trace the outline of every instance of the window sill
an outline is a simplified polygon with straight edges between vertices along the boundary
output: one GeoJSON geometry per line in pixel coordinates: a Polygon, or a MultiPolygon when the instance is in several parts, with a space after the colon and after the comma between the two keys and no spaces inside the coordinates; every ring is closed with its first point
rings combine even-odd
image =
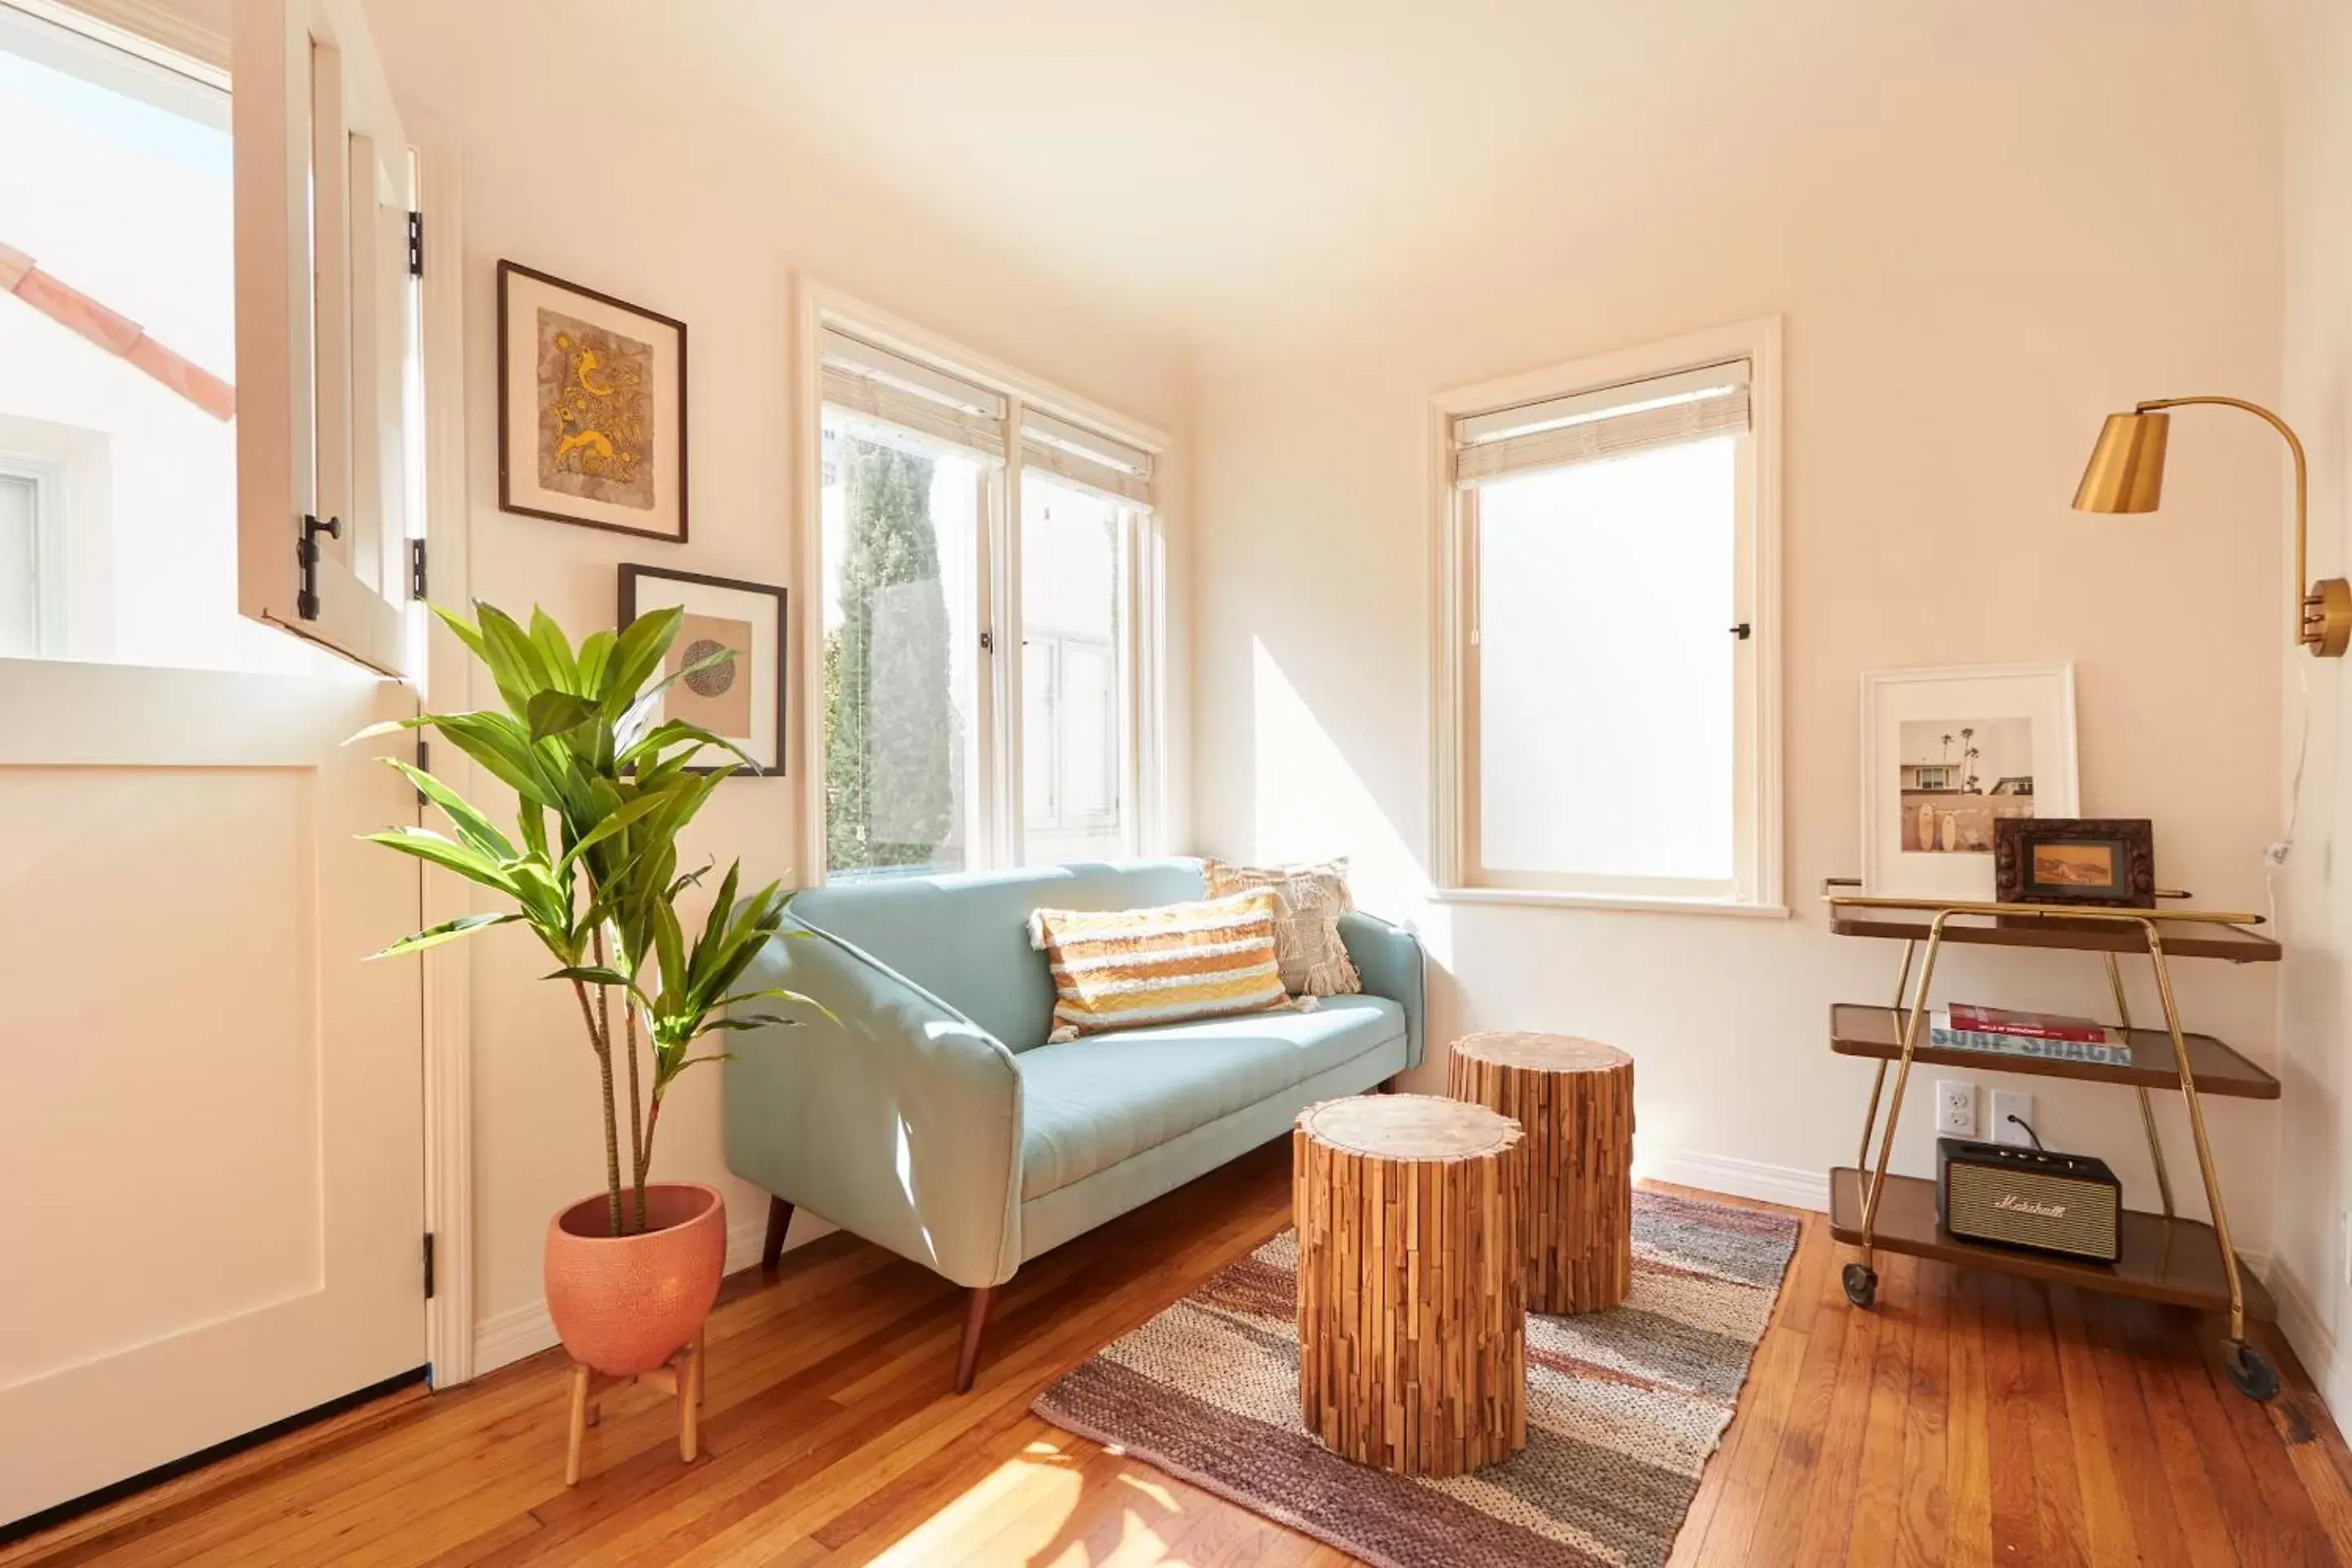
{"type": "Polygon", "coordinates": [[[1695,898],[1491,888],[1437,889],[1429,895],[1432,902],[1442,904],[1492,905],[1691,914],[1786,921],[1791,915],[1788,905],[1759,903],[1722,898],[1695,898]]]}

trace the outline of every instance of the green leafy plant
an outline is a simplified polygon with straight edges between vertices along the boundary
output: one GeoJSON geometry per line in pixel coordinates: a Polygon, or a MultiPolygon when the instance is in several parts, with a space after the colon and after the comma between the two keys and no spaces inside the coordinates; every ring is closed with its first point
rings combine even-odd
{"type": "Polygon", "coordinates": [[[473,621],[436,606],[436,613],[490,672],[506,710],[425,715],[373,727],[355,740],[398,730],[430,727],[517,795],[513,838],[438,778],[403,761],[385,759],[441,811],[455,835],[405,826],[366,836],[371,841],[447,869],[512,901],[512,909],[464,915],[398,941],[375,957],[415,952],[501,924],[525,924],[558,963],[551,975],[573,990],[601,1079],[610,1234],[644,1229],[646,1183],[663,1101],[680,1074],[728,1054],[696,1043],[721,1032],[788,1020],[732,1011],[758,1000],[807,1001],[783,989],[735,989],[782,919],[787,893],[778,882],[739,898],[740,861],[728,868],[707,917],[689,941],[677,907],[709,868],[680,872],[676,840],[716,788],[751,760],[729,742],[687,721],[656,720],[661,692],[679,679],[733,658],[725,649],[656,680],[683,620],[676,607],[648,613],[618,632],[597,630],[575,647],[550,616],[535,609],[528,629],[492,605],[477,602],[473,621]],[[707,773],[688,772],[688,763],[707,747],[737,759],[707,773]],[[624,1171],[617,1060],[625,1077],[627,1165],[624,1171]]]}

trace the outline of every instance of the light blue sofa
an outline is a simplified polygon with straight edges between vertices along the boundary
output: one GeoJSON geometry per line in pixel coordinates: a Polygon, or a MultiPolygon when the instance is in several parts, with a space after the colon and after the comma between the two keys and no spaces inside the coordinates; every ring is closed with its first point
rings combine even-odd
{"type": "Polygon", "coordinates": [[[789,987],[822,1003],[835,1017],[735,1034],[724,1069],[724,1131],[730,1167],[772,1194],[763,1264],[773,1268],[796,1205],[971,1289],[956,1388],[969,1388],[993,1293],[1025,1261],[1286,1132],[1304,1105],[1378,1087],[1423,1058],[1423,952],[1413,936],[1360,913],[1342,917],[1342,935],[1367,992],[1326,999],[1313,1012],[1282,1011],[1045,1043],[1055,994],[1044,954],[1030,947],[1026,920],[1036,907],[1111,910],[1202,898],[1201,862],[1168,859],[835,884],[798,893],[789,907],[796,935],[774,940],[745,983],[789,987]]]}

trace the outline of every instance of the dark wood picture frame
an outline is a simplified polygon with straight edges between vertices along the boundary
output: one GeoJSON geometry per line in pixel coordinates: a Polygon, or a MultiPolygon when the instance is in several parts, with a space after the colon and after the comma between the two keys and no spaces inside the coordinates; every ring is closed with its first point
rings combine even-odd
{"type": "Polygon", "coordinates": [[[2011,818],[1995,821],[1995,900],[2000,902],[2145,909],[2156,906],[2152,824],[2149,819],[2011,818]],[[2111,879],[2101,884],[2064,885],[2038,880],[2033,874],[2034,850],[2042,845],[2108,845],[2112,849],[2111,879]]]}
{"type": "Polygon", "coordinates": [[[496,316],[497,362],[496,378],[499,505],[505,511],[670,543],[686,543],[689,537],[688,482],[689,455],[688,326],[683,321],[509,259],[500,258],[497,264],[496,316]],[[675,534],[654,529],[642,529],[518,502],[513,497],[512,463],[517,435],[510,428],[509,283],[518,276],[645,319],[676,334],[677,477],[677,529],[675,534]]]}
{"type": "MultiPolygon", "coordinates": [[[[772,597],[775,602],[775,638],[774,758],[772,766],[762,764],[751,776],[782,778],[787,775],[789,745],[788,717],[792,649],[789,638],[789,589],[781,586],[656,566],[624,563],[619,566],[617,627],[626,627],[638,615],[638,585],[641,579],[675,582],[772,597]]],[[[694,766],[687,771],[702,774],[717,771],[716,766],[694,766]]]]}

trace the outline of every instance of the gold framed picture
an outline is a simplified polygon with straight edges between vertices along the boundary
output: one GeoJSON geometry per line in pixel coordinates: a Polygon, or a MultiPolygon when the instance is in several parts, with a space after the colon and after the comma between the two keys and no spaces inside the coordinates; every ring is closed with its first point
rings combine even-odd
{"type": "Polygon", "coordinates": [[[686,325],[674,319],[503,258],[498,266],[499,505],[507,511],[683,543],[688,534],[686,325]]]}

